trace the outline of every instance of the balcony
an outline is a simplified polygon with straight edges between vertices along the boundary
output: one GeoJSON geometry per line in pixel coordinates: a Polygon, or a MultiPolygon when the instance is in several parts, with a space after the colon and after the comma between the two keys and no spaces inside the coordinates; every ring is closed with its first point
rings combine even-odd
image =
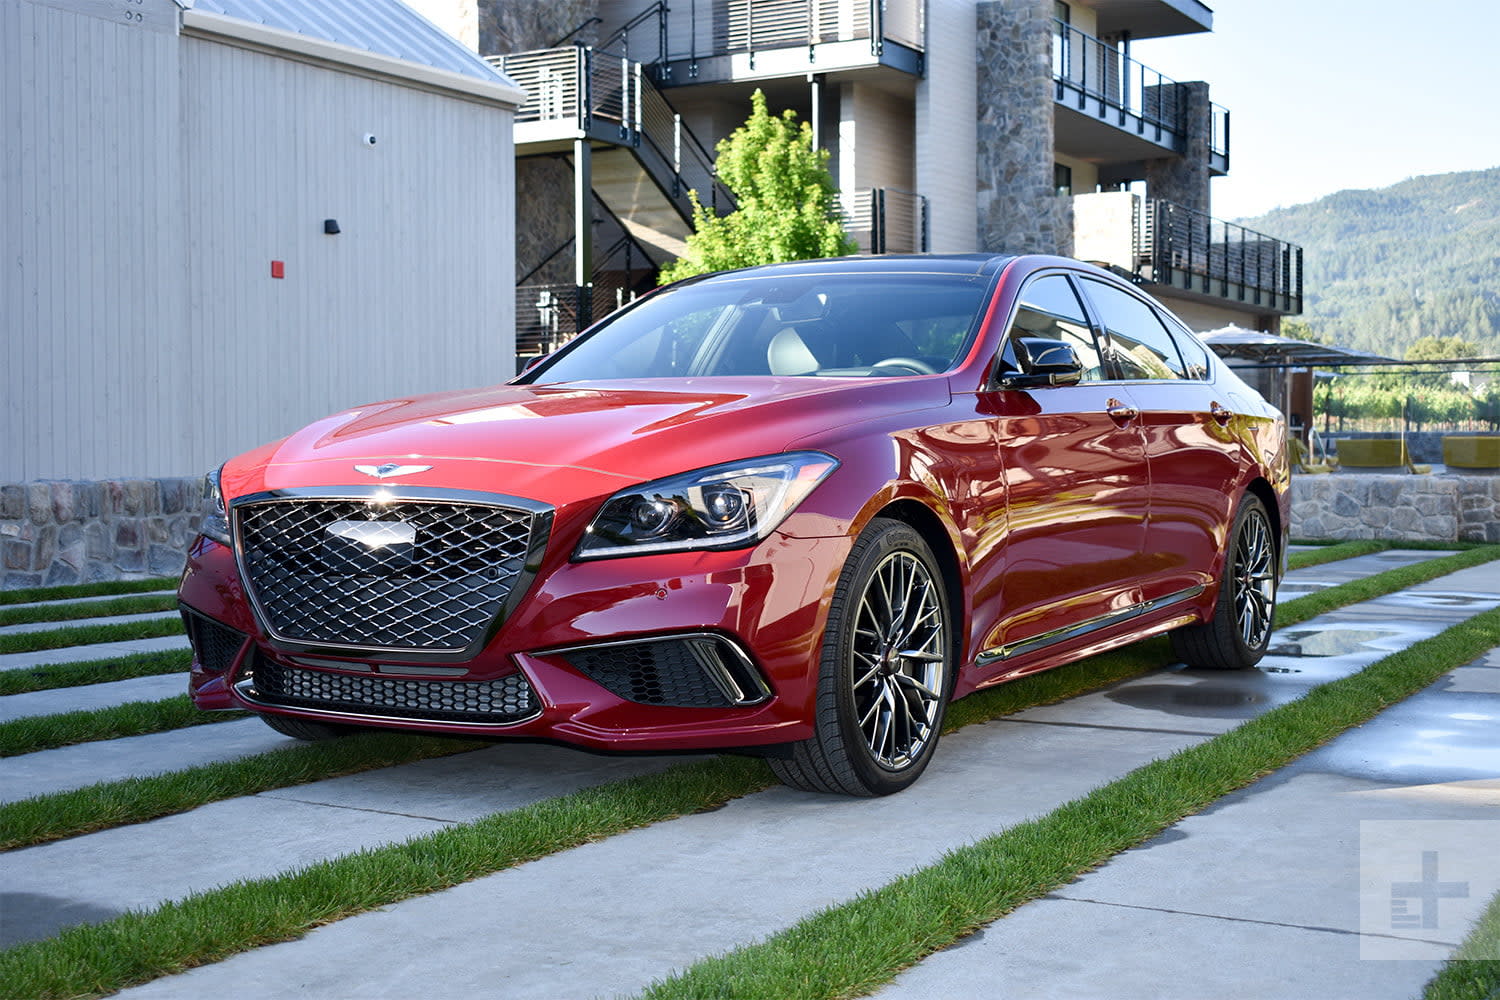
{"type": "Polygon", "coordinates": [[[1053,37],[1052,66],[1057,113],[1055,117],[1056,143],[1060,152],[1102,164],[1101,181],[1138,179],[1139,171],[1131,166],[1145,160],[1186,152],[1195,124],[1205,129],[1208,142],[1210,172],[1221,176],[1229,169],[1229,110],[1211,103],[1206,110],[1208,123],[1194,122],[1190,116],[1204,111],[1194,107],[1189,88],[1136,61],[1114,46],[1057,20],[1053,37]],[[1117,176],[1107,168],[1111,164],[1124,168],[1117,176]]]}
{"type": "Polygon", "coordinates": [[[1250,312],[1296,315],[1302,311],[1303,277],[1303,248],[1158,198],[1149,200],[1125,191],[1075,196],[1074,200],[1074,257],[1128,270],[1146,285],[1175,290],[1186,297],[1228,306],[1240,305],[1250,312]]]}
{"type": "Polygon", "coordinates": [[[912,76],[922,75],[925,43],[925,3],[921,0],[673,0],[672,4],[656,3],[613,35],[633,58],[655,63],[660,86],[718,83],[799,75],[885,68],[912,76]]]}

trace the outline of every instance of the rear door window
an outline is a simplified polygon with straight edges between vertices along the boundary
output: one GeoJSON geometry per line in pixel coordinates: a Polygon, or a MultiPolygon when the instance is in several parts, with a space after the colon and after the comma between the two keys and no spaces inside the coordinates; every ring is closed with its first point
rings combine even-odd
{"type": "Polygon", "coordinates": [[[1100,281],[1084,278],[1083,283],[1086,293],[1108,334],[1109,356],[1121,378],[1128,380],[1159,380],[1188,378],[1187,370],[1169,333],[1153,308],[1130,293],[1100,281]]]}

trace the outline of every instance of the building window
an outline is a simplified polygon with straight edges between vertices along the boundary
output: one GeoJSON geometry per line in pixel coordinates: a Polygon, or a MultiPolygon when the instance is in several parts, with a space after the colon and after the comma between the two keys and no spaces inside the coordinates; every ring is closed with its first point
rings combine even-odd
{"type": "Polygon", "coordinates": [[[1055,193],[1059,196],[1071,196],[1073,192],[1073,186],[1072,167],[1059,163],[1054,163],[1054,183],[1055,193]]]}
{"type": "Polygon", "coordinates": [[[1055,17],[1065,24],[1071,24],[1071,10],[1070,5],[1062,0],[1055,0],[1055,17]]]}

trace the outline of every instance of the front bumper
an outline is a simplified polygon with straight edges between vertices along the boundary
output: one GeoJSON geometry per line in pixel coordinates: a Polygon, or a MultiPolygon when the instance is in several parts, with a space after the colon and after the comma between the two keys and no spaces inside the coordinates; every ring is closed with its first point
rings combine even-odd
{"type": "Polygon", "coordinates": [[[705,750],[790,742],[810,737],[827,600],[848,554],[848,539],[790,537],[777,533],[753,548],[726,552],[688,552],[575,563],[552,552],[481,650],[462,662],[388,650],[316,649],[272,635],[256,612],[231,549],[201,537],[192,549],[179,593],[195,651],[190,688],[195,705],[204,710],[245,709],[337,723],[424,732],[555,740],[604,751],[705,750]]]}

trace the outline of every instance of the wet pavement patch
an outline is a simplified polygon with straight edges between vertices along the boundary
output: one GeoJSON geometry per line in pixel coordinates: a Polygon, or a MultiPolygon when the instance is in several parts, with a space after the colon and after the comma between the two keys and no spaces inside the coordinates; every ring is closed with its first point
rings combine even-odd
{"type": "Polygon", "coordinates": [[[1268,656],[1307,657],[1329,657],[1351,655],[1367,648],[1374,648],[1379,639],[1401,635],[1401,630],[1334,628],[1301,628],[1277,633],[1275,643],[1268,651],[1268,656]]]}
{"type": "Polygon", "coordinates": [[[30,892],[0,892],[0,949],[9,948],[24,942],[50,937],[67,927],[78,924],[102,922],[121,915],[125,911],[99,905],[86,901],[30,892]]]}

